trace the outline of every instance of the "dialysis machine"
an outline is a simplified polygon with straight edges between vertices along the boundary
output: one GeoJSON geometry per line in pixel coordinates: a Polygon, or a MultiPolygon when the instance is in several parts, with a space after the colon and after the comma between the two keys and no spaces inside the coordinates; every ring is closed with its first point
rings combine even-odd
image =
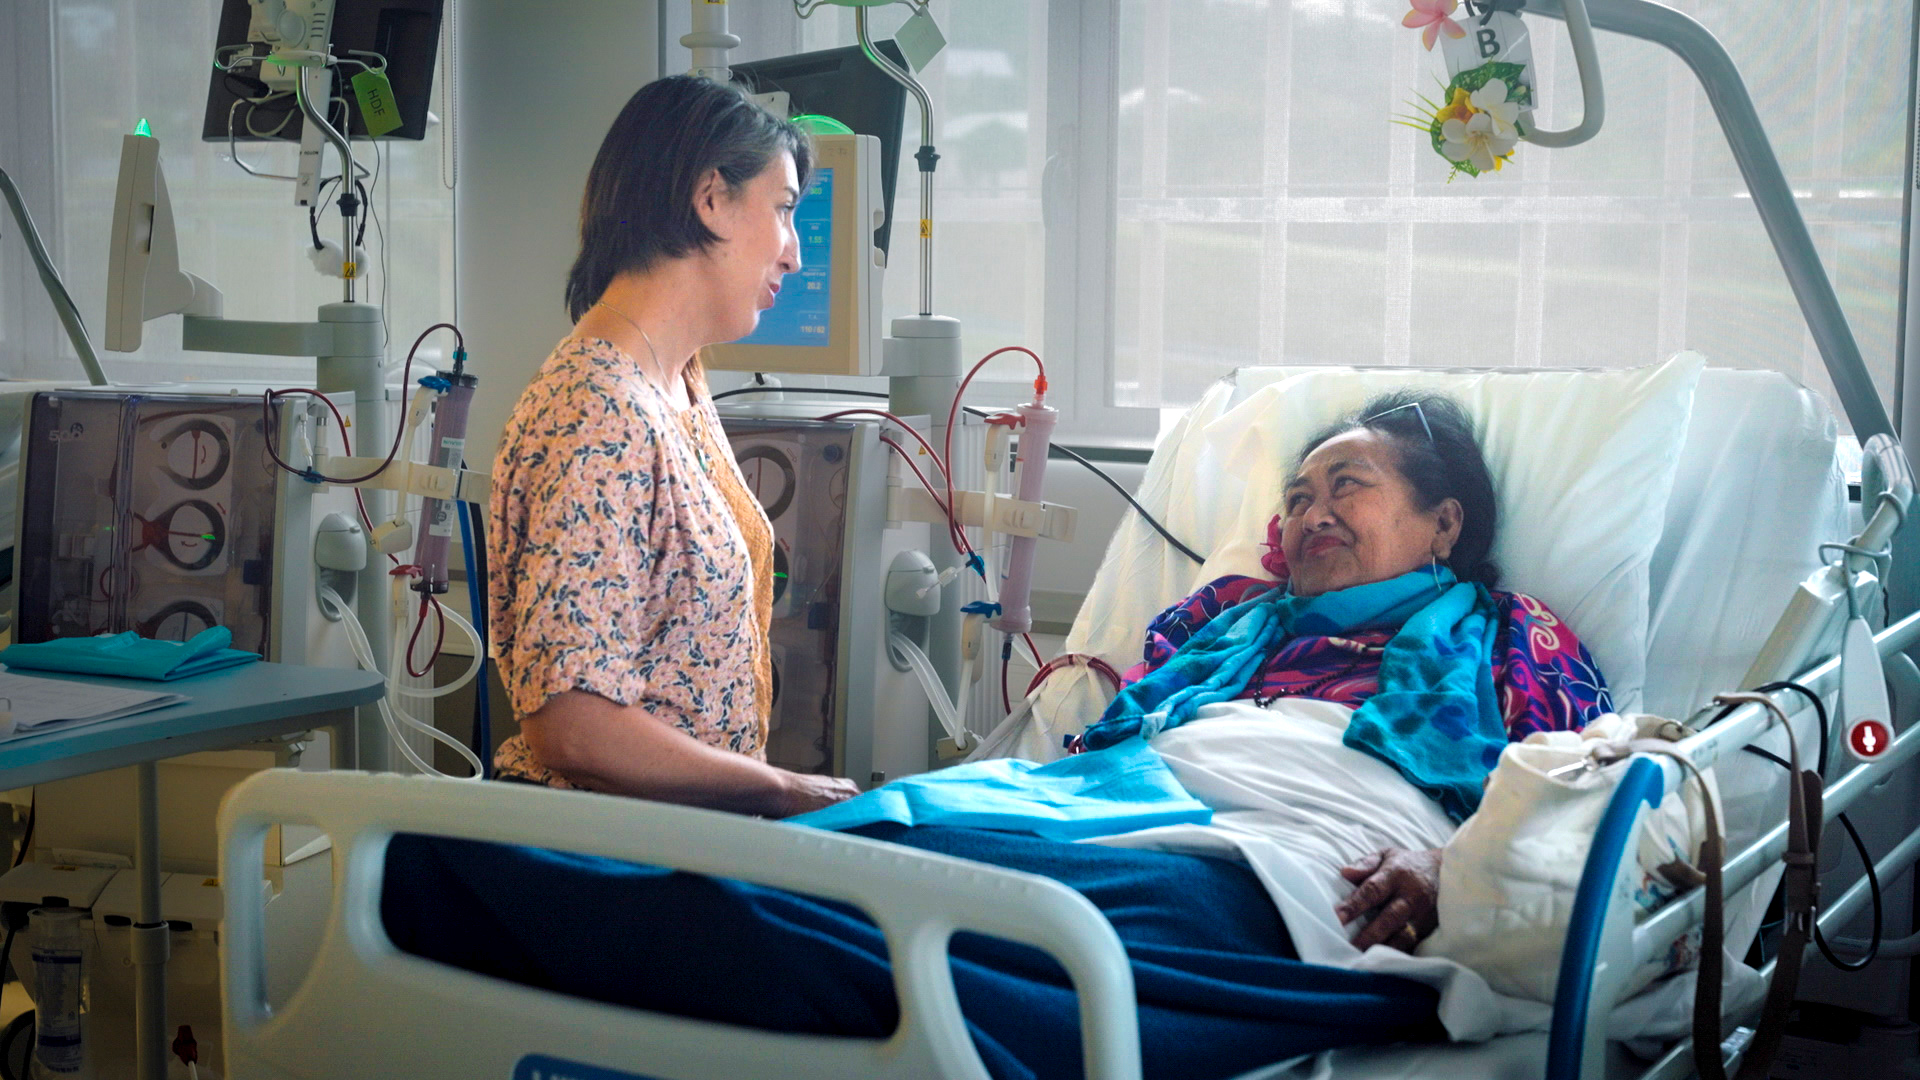
{"type": "Polygon", "coordinates": [[[722,420],[742,473],[774,525],[772,647],[774,698],[767,751],[770,763],[799,772],[829,773],[875,784],[928,768],[926,698],[911,673],[886,659],[887,620],[882,618],[885,571],[901,553],[925,548],[929,531],[923,522],[888,522],[892,478],[877,424],[806,419],[819,409],[761,408],[750,415],[728,415],[722,420]]]}

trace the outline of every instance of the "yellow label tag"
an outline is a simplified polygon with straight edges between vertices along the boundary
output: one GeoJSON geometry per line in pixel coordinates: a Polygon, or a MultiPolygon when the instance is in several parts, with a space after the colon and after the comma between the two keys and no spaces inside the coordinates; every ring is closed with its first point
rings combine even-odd
{"type": "Polygon", "coordinates": [[[920,239],[929,239],[932,235],[932,223],[930,219],[920,219],[920,239]]]}
{"type": "Polygon", "coordinates": [[[353,261],[345,261],[342,267],[342,278],[349,280],[356,278],[357,274],[357,264],[353,261]]]}
{"type": "Polygon", "coordinates": [[[211,877],[203,879],[203,887],[219,887],[219,879],[216,877],[211,877]]]}

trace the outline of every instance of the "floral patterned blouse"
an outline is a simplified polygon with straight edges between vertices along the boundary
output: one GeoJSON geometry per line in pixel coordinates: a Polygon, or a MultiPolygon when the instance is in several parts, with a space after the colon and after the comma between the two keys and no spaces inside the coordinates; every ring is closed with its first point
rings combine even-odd
{"type": "MultiPolygon", "coordinates": [[[[492,476],[489,615],[493,653],[517,717],[526,717],[559,693],[582,689],[623,705],[641,705],[704,743],[763,758],[770,707],[771,526],[748,491],[728,448],[697,363],[686,369],[692,407],[680,411],[629,356],[605,340],[575,336],[561,342],[533,379],[508,418],[492,476]]],[[[561,787],[573,786],[538,762],[522,736],[515,735],[494,756],[498,774],[561,787]]]]}

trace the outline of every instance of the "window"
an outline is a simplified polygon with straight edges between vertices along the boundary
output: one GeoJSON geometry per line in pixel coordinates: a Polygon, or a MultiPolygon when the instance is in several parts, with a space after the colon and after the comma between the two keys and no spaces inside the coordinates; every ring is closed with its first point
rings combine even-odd
{"type": "MultiPolygon", "coordinates": [[[[924,75],[935,100],[940,144],[936,308],[962,318],[970,356],[1013,341],[1046,346],[1068,437],[1083,442],[1150,440],[1164,411],[1189,406],[1211,381],[1244,364],[1290,363],[1617,367],[1648,363],[1687,347],[1724,366],[1776,369],[1832,396],[1826,373],[1701,87],[1679,60],[1653,44],[1600,34],[1610,109],[1602,135],[1584,146],[1554,152],[1526,144],[1497,178],[1448,180],[1448,166],[1391,118],[1442,69],[1401,24],[1397,0],[933,0],[950,45],[924,75]]],[[[1747,78],[1880,390],[1891,402],[1898,342],[1911,4],[1908,0],[1837,0],[1817,6],[1776,0],[1670,0],[1721,37],[1747,78]]],[[[784,3],[732,6],[743,59],[852,43],[852,14],[826,7],[802,24],[784,3]]],[[[1540,67],[1543,124],[1565,128],[1579,117],[1580,91],[1562,23],[1529,17],[1540,67]]],[[[913,310],[913,264],[898,254],[887,287],[889,315],[913,310]]],[[[900,5],[873,10],[874,36],[886,37],[907,15],[900,5]]],[[[684,5],[667,2],[668,43],[687,30],[684,5]]],[[[684,70],[687,53],[670,44],[663,70],[684,70]]],[[[904,182],[896,200],[910,214],[914,190],[904,182]]]]}
{"type": "MultiPolygon", "coordinates": [[[[0,150],[38,217],[41,231],[97,343],[104,320],[109,236],[122,136],[144,117],[160,140],[183,266],[223,291],[227,318],[312,321],[319,305],[341,299],[341,282],[317,274],[305,256],[311,248],[307,212],[294,205],[290,183],[249,177],[230,160],[227,144],[199,139],[220,1],[53,0],[46,4],[13,4],[11,44],[0,47],[25,75],[0,95],[0,104],[20,118],[14,146],[0,132],[0,150]],[[36,78],[52,90],[30,96],[36,78]]],[[[453,195],[443,169],[440,125],[433,124],[425,141],[382,143],[373,200],[380,227],[369,227],[364,243],[375,265],[368,287],[387,310],[391,351],[403,354],[413,332],[453,310],[453,195]]],[[[137,354],[101,353],[110,377],[127,381],[309,379],[313,361],[186,352],[180,349],[180,319],[147,323],[144,346],[137,354]]],[[[7,277],[29,284],[0,294],[0,326],[23,326],[18,336],[0,337],[0,372],[10,377],[84,378],[20,250],[8,242],[7,277]]],[[[240,143],[239,154],[259,171],[292,173],[293,147],[240,143]]],[[[338,237],[338,220],[330,209],[321,235],[338,237]]],[[[356,154],[372,154],[356,141],[356,154]]]]}
{"type": "MultiPolygon", "coordinates": [[[[1692,347],[1724,366],[1777,369],[1831,395],[1823,366],[1701,87],[1678,60],[1654,44],[1600,34],[1609,110],[1601,136],[1580,147],[1552,152],[1522,143],[1512,166],[1494,178],[1447,180],[1447,165],[1389,117],[1432,83],[1441,61],[1398,23],[1405,5],[1370,0],[1119,0],[1118,109],[1121,147],[1114,404],[1164,408],[1191,404],[1209,380],[1247,362],[1628,367],[1692,347]]],[[[1893,399],[1900,272],[1910,3],[1905,0],[1840,0],[1830,4],[1672,0],[1722,38],[1748,81],[1883,396],[1893,399]]],[[[1544,125],[1567,128],[1580,116],[1580,87],[1561,22],[1530,17],[1540,68],[1544,125]]]]}

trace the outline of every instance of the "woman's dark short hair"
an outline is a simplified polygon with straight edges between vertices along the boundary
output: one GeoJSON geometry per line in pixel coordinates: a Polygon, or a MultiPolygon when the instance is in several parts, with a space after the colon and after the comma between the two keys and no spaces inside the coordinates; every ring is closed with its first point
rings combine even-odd
{"type": "Polygon", "coordinates": [[[738,86],[689,75],[677,75],[646,84],[630,98],[606,135],[589,172],[581,209],[581,248],[567,279],[566,300],[570,317],[577,322],[621,272],[648,270],[660,261],[702,250],[719,240],[697,215],[693,199],[700,183],[716,169],[733,194],[775,162],[782,151],[793,155],[802,192],[806,189],[813,160],[811,142],[800,128],[761,109],[738,86]]]}
{"type": "Polygon", "coordinates": [[[1431,510],[1449,497],[1458,501],[1462,509],[1462,528],[1447,563],[1460,580],[1494,587],[1499,571],[1490,557],[1499,524],[1494,484],[1478,443],[1471,418],[1460,404],[1443,394],[1402,389],[1377,396],[1352,415],[1325,428],[1310,438],[1296,463],[1297,469],[1316,448],[1335,437],[1364,427],[1388,438],[1396,450],[1398,468],[1411,485],[1420,510],[1431,510]]]}

